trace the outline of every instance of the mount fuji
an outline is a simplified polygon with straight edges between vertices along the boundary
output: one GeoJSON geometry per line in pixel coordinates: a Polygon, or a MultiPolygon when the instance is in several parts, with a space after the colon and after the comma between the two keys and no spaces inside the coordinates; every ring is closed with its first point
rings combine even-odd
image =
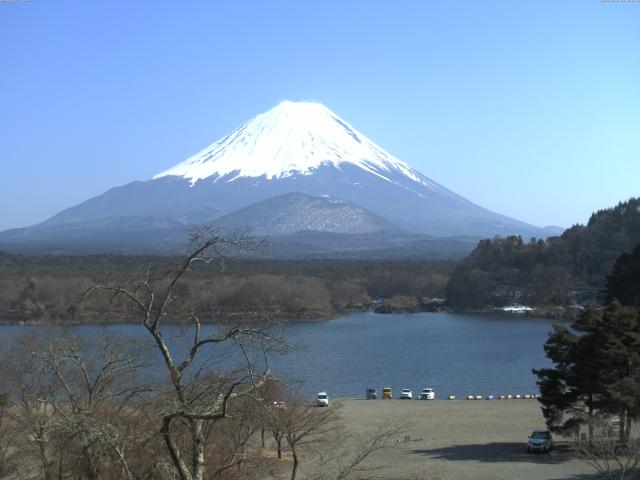
{"type": "MultiPolygon", "coordinates": [[[[373,231],[394,231],[412,236],[449,237],[455,236],[476,237],[516,234],[527,236],[545,237],[558,231],[546,230],[482,208],[432,180],[384,150],[322,104],[286,101],[256,117],[184,161],[157,174],[151,179],[113,188],[100,195],[63,211],[36,226],[0,232],[0,245],[49,245],[57,247],[100,244],[105,248],[112,243],[118,248],[134,244],[141,247],[181,239],[186,226],[195,223],[213,223],[222,218],[225,224],[239,225],[251,218],[246,209],[259,212],[262,218],[269,218],[275,233],[313,230],[315,225],[324,225],[323,233],[364,233],[349,230],[351,224],[365,225],[373,231]],[[301,198],[309,197],[342,202],[343,220],[316,218],[309,223],[309,216],[334,215],[335,207],[301,198]],[[277,222],[287,222],[286,228],[280,228],[277,222]],[[295,209],[302,205],[305,211],[296,213],[295,209]],[[299,192],[304,196],[285,195],[299,192]]],[[[270,231],[262,220],[260,231],[270,231]]]]}

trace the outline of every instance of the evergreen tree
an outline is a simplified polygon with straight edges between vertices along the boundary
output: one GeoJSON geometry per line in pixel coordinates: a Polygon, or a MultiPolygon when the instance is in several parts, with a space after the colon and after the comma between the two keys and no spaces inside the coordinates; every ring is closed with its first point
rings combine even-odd
{"type": "Polygon", "coordinates": [[[602,368],[601,377],[603,389],[603,397],[601,401],[601,409],[610,413],[618,414],[620,419],[620,432],[621,440],[626,441],[631,421],[640,415],[640,317],[638,309],[621,305],[616,299],[606,310],[598,334],[598,340],[602,347],[599,353],[599,360],[606,368],[602,368]]]}
{"type": "Polygon", "coordinates": [[[612,270],[607,279],[607,289],[606,298],[607,304],[611,304],[615,298],[623,305],[640,308],[640,244],[636,245],[631,254],[622,254],[617,260],[612,270]]]}
{"type": "Polygon", "coordinates": [[[603,316],[591,306],[582,312],[571,326],[571,330],[560,324],[554,325],[554,329],[544,346],[546,355],[554,364],[554,368],[535,370],[541,395],[539,399],[548,427],[553,431],[561,433],[577,432],[582,425],[587,424],[589,431],[589,439],[593,437],[593,422],[602,396],[602,364],[599,358],[600,345],[598,332],[603,316]]]}
{"type": "Polygon", "coordinates": [[[618,258],[608,280],[606,295],[608,305],[603,313],[589,306],[582,311],[570,328],[556,324],[545,345],[545,353],[554,364],[553,368],[534,370],[540,387],[542,410],[549,428],[557,432],[566,432],[586,424],[589,428],[589,442],[593,437],[593,422],[596,415],[618,415],[620,422],[620,440],[624,445],[628,442],[631,423],[640,416],[640,247],[636,246],[632,254],[624,254],[618,258]]]}

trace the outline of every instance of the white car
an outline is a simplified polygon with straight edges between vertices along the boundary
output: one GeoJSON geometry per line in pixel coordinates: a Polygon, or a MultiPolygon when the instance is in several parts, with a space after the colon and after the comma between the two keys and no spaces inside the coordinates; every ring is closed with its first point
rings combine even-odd
{"type": "Polygon", "coordinates": [[[326,392],[322,391],[324,392],[319,392],[317,396],[317,405],[323,407],[321,406],[328,407],[329,405],[329,398],[326,392]]]}
{"type": "Polygon", "coordinates": [[[430,388],[425,388],[421,390],[420,399],[423,400],[434,400],[435,398],[435,393],[434,389],[430,388]]]}
{"type": "Polygon", "coordinates": [[[409,389],[404,389],[401,391],[400,398],[401,399],[412,399],[412,391],[409,389]]]}

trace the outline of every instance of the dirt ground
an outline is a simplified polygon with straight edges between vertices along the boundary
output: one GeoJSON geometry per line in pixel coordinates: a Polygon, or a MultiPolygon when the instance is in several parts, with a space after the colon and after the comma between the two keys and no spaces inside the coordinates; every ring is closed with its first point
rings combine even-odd
{"type": "Polygon", "coordinates": [[[548,454],[530,454],[526,452],[527,437],[536,428],[545,427],[538,402],[534,400],[482,400],[476,401],[458,400],[414,401],[406,400],[376,400],[344,399],[339,401],[344,421],[348,428],[364,433],[370,431],[382,422],[407,423],[408,427],[394,442],[395,448],[378,453],[371,461],[376,464],[390,466],[382,471],[388,477],[439,480],[471,480],[556,479],[592,480],[599,478],[593,469],[571,454],[568,444],[560,438],[554,438],[556,448],[548,454]]]}

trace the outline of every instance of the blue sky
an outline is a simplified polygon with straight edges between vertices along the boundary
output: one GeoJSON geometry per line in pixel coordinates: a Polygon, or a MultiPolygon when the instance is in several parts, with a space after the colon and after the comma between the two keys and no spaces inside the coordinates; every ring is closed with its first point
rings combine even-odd
{"type": "Polygon", "coordinates": [[[592,211],[640,194],[640,3],[592,0],[478,1],[271,1],[220,2],[132,1],[77,2],[35,0],[0,3],[0,229],[32,224],[114,186],[147,178],[195,153],[250,118],[285,99],[321,101],[384,148],[438,182],[484,207],[539,225],[567,225],[586,221],[592,211]]]}

